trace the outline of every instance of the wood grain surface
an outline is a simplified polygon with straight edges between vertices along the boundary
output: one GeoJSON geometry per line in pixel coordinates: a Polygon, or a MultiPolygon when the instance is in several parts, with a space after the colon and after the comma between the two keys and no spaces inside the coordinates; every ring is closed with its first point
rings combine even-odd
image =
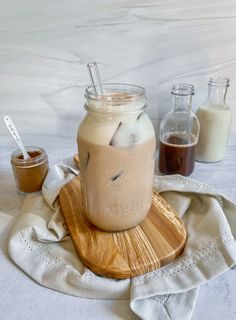
{"type": "Polygon", "coordinates": [[[100,230],[91,224],[87,219],[83,211],[80,178],[76,177],[62,188],[59,196],[62,213],[63,215],[76,250],[82,262],[90,269],[97,274],[118,279],[133,277],[152,271],[173,261],[183,251],[187,236],[186,228],[175,212],[157,192],[153,191],[153,199],[152,206],[148,215],[142,223],[134,228],[125,231],[113,232],[107,232],[100,230]]]}

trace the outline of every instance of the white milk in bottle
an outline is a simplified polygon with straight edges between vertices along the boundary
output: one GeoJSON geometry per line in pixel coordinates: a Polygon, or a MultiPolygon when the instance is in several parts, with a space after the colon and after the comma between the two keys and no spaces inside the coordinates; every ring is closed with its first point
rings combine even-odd
{"type": "Polygon", "coordinates": [[[218,78],[210,78],[209,81],[208,101],[203,105],[199,107],[196,113],[200,124],[200,131],[198,143],[196,153],[196,160],[204,162],[217,162],[223,160],[224,156],[225,156],[228,140],[231,122],[231,110],[229,106],[225,103],[225,98],[228,86],[229,86],[230,80],[226,78],[216,77],[218,78]]]}

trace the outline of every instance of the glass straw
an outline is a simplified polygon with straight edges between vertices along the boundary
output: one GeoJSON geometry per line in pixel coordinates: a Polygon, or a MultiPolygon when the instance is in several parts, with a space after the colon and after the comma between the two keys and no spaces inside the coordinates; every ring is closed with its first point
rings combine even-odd
{"type": "Polygon", "coordinates": [[[87,66],[89,73],[92,84],[96,95],[103,95],[103,89],[100,75],[98,67],[96,62],[91,62],[87,64],[87,66]]]}

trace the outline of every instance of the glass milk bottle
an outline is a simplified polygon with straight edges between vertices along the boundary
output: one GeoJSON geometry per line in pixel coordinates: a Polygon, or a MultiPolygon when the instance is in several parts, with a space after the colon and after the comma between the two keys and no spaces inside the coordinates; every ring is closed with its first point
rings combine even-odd
{"type": "Polygon", "coordinates": [[[173,109],[165,115],[160,124],[160,135],[159,158],[159,168],[162,173],[167,174],[179,174],[187,176],[194,170],[195,156],[195,152],[197,141],[198,141],[199,125],[197,118],[191,109],[192,97],[194,94],[194,89],[193,85],[187,84],[177,84],[172,87],[171,95],[172,93],[172,103],[173,109]]]}
{"type": "Polygon", "coordinates": [[[226,151],[228,140],[231,122],[231,111],[230,107],[226,104],[225,99],[230,80],[226,78],[217,77],[215,78],[210,78],[208,85],[209,86],[208,93],[208,101],[197,109],[197,116],[199,120],[200,124],[200,132],[198,146],[197,144],[196,158],[198,161],[207,162],[217,162],[223,160],[226,151]]]}
{"type": "Polygon", "coordinates": [[[141,87],[122,84],[103,84],[103,95],[96,95],[92,86],[87,88],[85,95],[86,100],[85,107],[87,113],[78,130],[78,144],[81,175],[82,190],[85,212],[89,221],[102,230],[124,230],[135,226],[145,218],[151,206],[156,142],[154,130],[151,122],[145,111],[146,107],[145,90],[141,87]]]}

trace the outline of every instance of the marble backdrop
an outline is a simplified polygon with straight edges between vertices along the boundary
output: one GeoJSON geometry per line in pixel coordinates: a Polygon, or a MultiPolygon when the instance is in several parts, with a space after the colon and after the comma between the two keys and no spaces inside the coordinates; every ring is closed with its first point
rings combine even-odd
{"type": "MultiPolygon", "coordinates": [[[[210,75],[224,75],[230,78],[232,82],[228,95],[228,103],[236,110],[236,0],[230,0],[145,0],[93,0],[42,0],[38,1],[26,0],[0,0],[0,118],[7,114],[14,119],[22,134],[61,136],[74,139],[79,122],[83,118],[84,89],[90,83],[85,65],[90,61],[98,61],[104,82],[122,82],[138,84],[146,87],[149,104],[149,112],[157,129],[159,119],[170,109],[170,86],[175,83],[192,83],[197,87],[193,103],[193,110],[205,100],[207,92],[207,80],[210,75]]],[[[8,133],[0,120],[0,136],[8,133]]],[[[236,116],[234,111],[233,123],[236,128],[236,116]]]]}

